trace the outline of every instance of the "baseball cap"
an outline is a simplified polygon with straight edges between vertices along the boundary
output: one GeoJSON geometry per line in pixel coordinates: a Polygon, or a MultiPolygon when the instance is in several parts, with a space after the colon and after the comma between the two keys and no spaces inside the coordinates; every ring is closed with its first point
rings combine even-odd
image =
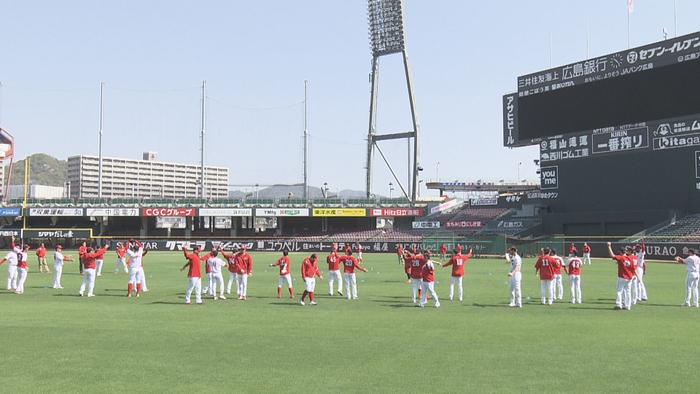
{"type": "Polygon", "coordinates": [[[28,244],[24,244],[24,249],[30,249],[30,245],[28,244]]]}
{"type": "Polygon", "coordinates": [[[200,245],[199,247],[198,245],[194,247],[193,250],[199,252],[201,250],[200,245]]]}
{"type": "Polygon", "coordinates": [[[697,250],[692,248],[689,248],[688,251],[688,253],[697,254],[697,250]]]}
{"type": "Polygon", "coordinates": [[[634,247],[634,249],[641,249],[641,245],[637,244],[635,244],[634,247]]]}
{"type": "Polygon", "coordinates": [[[57,246],[56,244],[56,249],[62,249],[62,245],[58,244],[57,246]]]}
{"type": "Polygon", "coordinates": [[[513,251],[517,251],[517,248],[515,246],[511,246],[508,250],[513,251]]]}

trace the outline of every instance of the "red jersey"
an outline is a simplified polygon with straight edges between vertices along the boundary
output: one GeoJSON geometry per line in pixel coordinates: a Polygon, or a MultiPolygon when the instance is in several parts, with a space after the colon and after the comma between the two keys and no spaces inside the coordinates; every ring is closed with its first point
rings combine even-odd
{"type": "MultiPolygon", "coordinates": [[[[231,254],[226,254],[225,252],[221,251],[221,255],[227,260],[228,265],[228,269],[230,273],[237,273],[236,259],[236,255],[235,253],[231,254]]],[[[209,257],[213,257],[209,255],[207,255],[207,260],[202,260],[207,261],[209,257]]],[[[208,264],[207,265],[207,269],[209,269],[208,264]]],[[[209,272],[208,270],[207,273],[209,272]]]]}
{"type": "Polygon", "coordinates": [[[397,255],[403,255],[404,249],[402,246],[399,246],[397,249],[397,255]]]}
{"type": "Polygon", "coordinates": [[[540,279],[543,280],[552,280],[554,277],[554,267],[557,263],[557,261],[551,257],[547,255],[543,255],[536,261],[535,268],[539,271],[540,279]]]}
{"type": "Polygon", "coordinates": [[[302,264],[301,270],[302,278],[304,279],[309,278],[313,278],[315,274],[316,275],[320,277],[320,273],[318,270],[316,262],[312,262],[310,258],[305,258],[302,264]]]}
{"type": "Polygon", "coordinates": [[[84,268],[87,269],[95,269],[96,267],[96,260],[98,259],[102,259],[106,250],[107,249],[98,249],[94,252],[90,253],[85,253],[83,254],[84,264],[84,268]]]}
{"type": "Polygon", "coordinates": [[[126,254],[126,248],[122,246],[123,247],[118,247],[115,251],[119,259],[120,258],[125,258],[126,254]]]}
{"type": "Polygon", "coordinates": [[[636,257],[635,255],[634,268],[632,262],[628,257],[630,256],[622,255],[614,255],[613,260],[615,260],[618,266],[618,277],[625,279],[630,280],[634,277],[635,273],[636,265],[636,257]]]}
{"type": "Polygon", "coordinates": [[[18,260],[17,268],[20,268],[27,269],[26,253],[18,253],[18,257],[17,262],[18,260]]]}
{"type": "Polygon", "coordinates": [[[567,263],[569,271],[569,275],[580,275],[580,269],[582,264],[581,260],[577,257],[573,257],[567,263]]]}
{"type": "Polygon", "coordinates": [[[280,270],[279,276],[284,276],[290,274],[290,260],[288,256],[284,256],[277,260],[277,262],[273,265],[275,266],[279,266],[280,270]]]}
{"type": "Polygon", "coordinates": [[[417,255],[409,258],[411,263],[410,271],[410,275],[412,279],[422,279],[422,270],[423,266],[426,262],[425,257],[421,255],[417,255]]]}
{"type": "Polygon", "coordinates": [[[80,258],[83,258],[83,255],[86,253],[87,247],[83,245],[79,247],[78,252],[80,258]]]}
{"type": "Polygon", "coordinates": [[[440,253],[445,254],[447,252],[447,248],[445,244],[441,245],[440,249],[440,253]]]}
{"type": "Polygon", "coordinates": [[[562,258],[558,256],[551,256],[550,255],[551,259],[556,260],[556,263],[558,264],[554,264],[552,265],[553,273],[556,275],[561,275],[561,268],[564,263],[562,258]]]}
{"type": "Polygon", "coordinates": [[[184,254],[188,261],[189,268],[188,273],[188,278],[201,278],[201,260],[199,256],[195,253],[187,254],[187,252],[185,249],[184,254]]]}
{"type": "Polygon", "coordinates": [[[327,262],[329,271],[334,271],[339,270],[339,266],[340,258],[338,254],[334,251],[327,256],[327,262]]]}
{"type": "Polygon", "coordinates": [[[46,255],[46,248],[42,246],[39,246],[36,250],[36,255],[40,258],[44,258],[46,255]]]}
{"type": "Polygon", "coordinates": [[[238,270],[238,274],[247,274],[251,273],[253,268],[252,257],[248,254],[244,252],[236,256],[236,267],[238,270]]]}
{"type": "Polygon", "coordinates": [[[357,244],[356,248],[357,252],[358,253],[362,253],[362,246],[361,244],[357,244]]]}
{"type": "Polygon", "coordinates": [[[422,270],[422,280],[425,282],[434,282],[434,266],[432,262],[433,261],[425,261],[421,268],[422,270]]]}
{"type": "Polygon", "coordinates": [[[347,253],[347,251],[351,251],[352,249],[353,248],[349,245],[346,245],[344,248],[344,253],[347,253]]]}
{"type": "MultiPolygon", "coordinates": [[[[205,262],[208,261],[209,258],[213,257],[211,253],[209,253],[202,257],[200,257],[200,260],[205,262]]],[[[208,265],[210,264],[205,264],[205,273],[208,274],[211,272],[211,267],[208,265]]]]}
{"type": "Polygon", "coordinates": [[[572,244],[569,249],[569,254],[574,254],[572,253],[577,251],[577,248],[572,244]]]}
{"type": "Polygon", "coordinates": [[[451,277],[460,277],[464,276],[464,265],[472,255],[471,252],[464,256],[458,253],[449,260],[444,266],[444,267],[452,265],[452,270],[451,277]]]}
{"type": "Polygon", "coordinates": [[[343,265],[344,269],[344,273],[351,274],[355,272],[355,268],[360,268],[355,257],[347,255],[340,257],[340,261],[343,265]]]}
{"type": "Polygon", "coordinates": [[[410,274],[411,270],[412,262],[412,257],[410,256],[405,256],[404,258],[403,256],[405,272],[406,274],[410,274]]]}
{"type": "Polygon", "coordinates": [[[590,253],[591,251],[591,249],[589,245],[585,244],[582,248],[582,252],[585,253],[590,253]]]}

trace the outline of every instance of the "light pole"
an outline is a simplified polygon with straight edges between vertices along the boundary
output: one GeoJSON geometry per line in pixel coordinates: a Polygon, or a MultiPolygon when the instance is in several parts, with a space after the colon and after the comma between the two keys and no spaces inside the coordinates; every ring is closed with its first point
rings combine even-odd
{"type": "Polygon", "coordinates": [[[324,182],[323,187],[324,185],[323,191],[324,199],[327,199],[328,197],[328,191],[329,189],[327,185],[327,182],[324,182]]]}
{"type": "Polygon", "coordinates": [[[392,193],[394,189],[393,187],[393,183],[391,182],[389,182],[389,190],[390,194],[389,198],[391,199],[392,197],[392,193]]]}
{"type": "Polygon", "coordinates": [[[71,188],[71,183],[72,182],[68,181],[65,183],[66,187],[66,198],[71,198],[70,191],[71,191],[70,186],[71,188]]]}
{"type": "Polygon", "coordinates": [[[518,165],[518,175],[517,177],[519,183],[520,181],[520,168],[522,164],[522,162],[519,162],[518,165]]]}

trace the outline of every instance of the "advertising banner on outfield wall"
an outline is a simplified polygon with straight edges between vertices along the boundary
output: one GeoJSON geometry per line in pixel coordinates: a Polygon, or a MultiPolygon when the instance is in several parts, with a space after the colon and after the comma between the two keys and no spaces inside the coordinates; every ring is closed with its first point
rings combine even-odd
{"type": "Polygon", "coordinates": [[[0,216],[7,217],[16,217],[21,215],[21,208],[17,207],[17,208],[12,207],[14,208],[0,208],[0,216]]]}
{"type": "Polygon", "coordinates": [[[29,216],[83,216],[83,208],[29,208],[29,216]]]}
{"type": "Polygon", "coordinates": [[[139,208],[86,208],[86,216],[104,217],[123,216],[139,216],[139,208]]]}
{"type": "MultiPolygon", "coordinates": [[[[189,241],[185,240],[141,240],[145,248],[155,251],[182,251],[184,246],[191,251],[196,246],[200,247],[204,250],[221,247],[224,251],[231,251],[235,250],[244,245],[248,251],[263,252],[261,251],[274,252],[279,252],[286,250],[293,252],[307,252],[311,253],[318,252],[329,252],[332,246],[332,242],[325,242],[315,241],[311,242],[303,241],[294,241],[279,239],[262,239],[258,240],[242,239],[235,239],[231,240],[217,240],[197,241],[193,240],[189,241]]],[[[421,243],[373,242],[362,242],[363,252],[395,253],[398,246],[401,245],[405,248],[410,248],[415,245],[416,247],[421,248],[421,243]]],[[[338,244],[350,243],[354,245],[355,240],[337,241],[338,244]]],[[[113,240],[112,243],[118,242],[113,240]]]]}
{"type": "Polygon", "coordinates": [[[481,228],[482,226],[482,222],[480,221],[449,221],[445,223],[445,227],[448,228],[481,228]]]}
{"type": "Polygon", "coordinates": [[[309,217],[309,208],[301,208],[297,209],[289,208],[269,208],[265,209],[261,208],[262,209],[255,209],[255,216],[258,217],[309,217]]]}
{"type": "Polygon", "coordinates": [[[252,216],[252,209],[250,208],[235,209],[225,208],[199,208],[197,216],[202,217],[247,217],[252,216]]]}
{"type": "Polygon", "coordinates": [[[170,217],[179,216],[195,216],[196,208],[142,208],[142,216],[172,216],[170,217]]]}
{"type": "Polygon", "coordinates": [[[367,216],[367,210],[363,208],[314,208],[313,211],[313,216],[316,217],[363,217],[367,216]]]}
{"type": "Polygon", "coordinates": [[[412,224],[412,228],[415,229],[439,229],[441,225],[441,223],[436,221],[424,221],[422,222],[413,222],[412,224]]]}
{"type": "Polygon", "coordinates": [[[369,210],[370,216],[391,217],[408,217],[423,216],[423,208],[377,208],[369,210]]]}
{"type": "Polygon", "coordinates": [[[72,238],[87,239],[91,238],[91,231],[83,229],[84,230],[60,229],[23,229],[20,236],[25,239],[38,238],[72,238]]]}

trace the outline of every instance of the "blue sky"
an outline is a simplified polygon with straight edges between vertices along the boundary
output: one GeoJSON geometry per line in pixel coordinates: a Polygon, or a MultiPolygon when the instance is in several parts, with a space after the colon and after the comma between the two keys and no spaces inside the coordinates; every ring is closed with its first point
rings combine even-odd
{"type": "MultiPolygon", "coordinates": [[[[99,83],[105,81],[104,156],[140,158],[143,151],[157,151],[160,161],[198,163],[202,80],[207,80],[206,164],[229,167],[231,184],[301,183],[304,80],[308,80],[308,129],[310,136],[309,183],[318,187],[326,181],[331,189],[364,189],[371,63],[365,1],[296,0],[200,1],[0,1],[0,125],[15,136],[18,159],[40,151],[62,159],[79,154],[98,155],[99,83]]],[[[404,0],[405,31],[422,137],[421,154],[424,180],[434,180],[438,175],[444,181],[537,179],[533,160],[539,155],[536,146],[510,150],[502,146],[502,94],[516,90],[516,77],[550,67],[550,34],[553,67],[587,58],[587,41],[591,57],[627,49],[627,0],[557,1],[553,0],[503,1],[404,0]]],[[[384,134],[409,130],[411,123],[401,55],[389,55],[380,60],[378,132],[384,134]]],[[[630,27],[632,47],[661,40],[663,27],[674,37],[674,0],[635,0],[630,27]]],[[[677,0],[677,35],[700,30],[700,1],[677,0]]],[[[402,182],[406,182],[406,140],[380,143],[402,182]]],[[[374,192],[389,195],[388,182],[395,181],[377,154],[374,192]]]]}

